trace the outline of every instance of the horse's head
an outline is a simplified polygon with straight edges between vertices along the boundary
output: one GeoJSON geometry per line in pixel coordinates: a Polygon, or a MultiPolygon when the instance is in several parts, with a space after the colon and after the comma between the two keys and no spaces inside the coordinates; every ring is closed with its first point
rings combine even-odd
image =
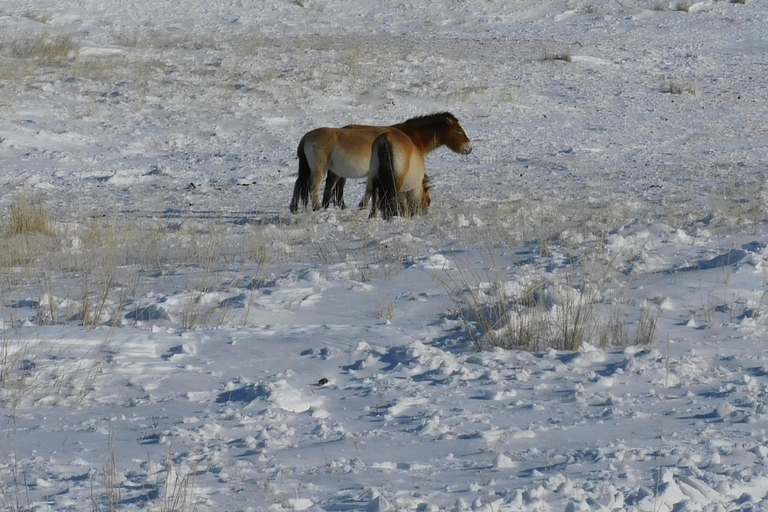
{"type": "Polygon", "coordinates": [[[472,149],[472,143],[455,117],[449,114],[447,114],[445,118],[444,139],[446,146],[456,153],[466,155],[471,153],[472,149]]]}

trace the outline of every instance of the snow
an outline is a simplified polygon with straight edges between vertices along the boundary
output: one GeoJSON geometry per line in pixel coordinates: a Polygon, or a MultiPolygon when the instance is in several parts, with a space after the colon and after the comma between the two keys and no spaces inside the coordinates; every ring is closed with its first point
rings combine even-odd
{"type": "MultiPolygon", "coordinates": [[[[538,0],[386,0],[162,0],[15,0],[0,7],[4,43],[0,48],[0,213],[0,405],[0,510],[370,511],[724,511],[768,509],[768,379],[766,275],[768,252],[768,74],[767,6],[755,0],[686,2],[538,0]],[[471,156],[438,150],[427,161],[433,200],[427,216],[384,222],[356,209],[290,213],[288,208],[297,172],[296,144],[310,128],[358,123],[388,124],[441,110],[454,112],[474,144],[471,156]],[[22,196],[43,202],[56,233],[21,237],[6,233],[10,209],[22,196]],[[69,56],[40,53],[42,42],[72,45],[69,56]],[[569,326],[574,346],[549,346],[569,326]],[[530,345],[502,348],[488,343],[524,339],[530,345]]],[[[349,181],[345,193],[350,206],[362,197],[364,183],[349,181]]]]}

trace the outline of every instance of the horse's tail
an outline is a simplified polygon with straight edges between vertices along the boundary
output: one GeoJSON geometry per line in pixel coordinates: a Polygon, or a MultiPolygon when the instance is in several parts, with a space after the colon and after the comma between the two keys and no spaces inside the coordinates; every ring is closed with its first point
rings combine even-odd
{"type": "Polygon", "coordinates": [[[375,214],[375,208],[380,205],[382,212],[382,216],[386,221],[395,215],[400,215],[399,193],[396,182],[394,163],[392,142],[388,136],[386,134],[379,136],[374,145],[378,162],[377,169],[370,169],[373,176],[373,194],[374,204],[372,212],[375,214]]]}
{"type": "Polygon", "coordinates": [[[302,138],[297,149],[297,154],[299,161],[299,170],[297,179],[295,183],[294,191],[290,206],[290,211],[295,214],[298,210],[300,201],[305,209],[307,208],[309,196],[309,184],[311,172],[304,148],[305,138],[302,138]]]}

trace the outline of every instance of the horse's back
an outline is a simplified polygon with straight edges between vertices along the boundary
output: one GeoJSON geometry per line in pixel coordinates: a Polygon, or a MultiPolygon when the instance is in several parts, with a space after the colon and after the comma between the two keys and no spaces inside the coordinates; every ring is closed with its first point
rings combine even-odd
{"type": "Polygon", "coordinates": [[[306,148],[310,145],[324,145],[333,144],[333,142],[336,137],[335,132],[339,130],[336,128],[324,127],[320,127],[305,133],[300,142],[299,146],[306,148]]]}
{"type": "Polygon", "coordinates": [[[388,128],[363,125],[350,125],[343,128],[317,128],[305,134],[300,145],[306,153],[313,169],[324,167],[341,177],[355,179],[364,178],[368,174],[370,163],[372,145],[375,138],[388,128]]]}

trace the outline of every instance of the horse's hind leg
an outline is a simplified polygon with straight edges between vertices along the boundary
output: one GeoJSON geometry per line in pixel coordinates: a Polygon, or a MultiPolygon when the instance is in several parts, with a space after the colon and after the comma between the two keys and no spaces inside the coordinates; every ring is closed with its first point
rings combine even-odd
{"type": "Polygon", "coordinates": [[[302,202],[305,209],[307,205],[308,200],[307,193],[308,191],[306,183],[302,182],[302,178],[303,177],[299,176],[296,181],[292,198],[290,205],[290,211],[293,213],[297,213],[299,208],[299,203],[302,202]]]}
{"type": "Polygon", "coordinates": [[[310,179],[309,189],[312,206],[313,211],[319,210],[322,206],[320,199],[320,189],[326,173],[325,162],[320,162],[324,165],[317,165],[310,179]]]}
{"type": "Polygon", "coordinates": [[[366,190],[366,197],[370,199],[371,208],[368,219],[374,218],[378,215],[378,211],[380,204],[380,186],[377,185],[370,193],[366,190]]]}
{"type": "MultiPolygon", "coordinates": [[[[379,205],[381,184],[378,178],[378,173],[371,173],[368,177],[363,201],[367,204],[370,202],[371,206],[370,208],[369,219],[377,217],[379,205]]],[[[363,208],[363,204],[361,201],[360,207],[363,208]]]]}

